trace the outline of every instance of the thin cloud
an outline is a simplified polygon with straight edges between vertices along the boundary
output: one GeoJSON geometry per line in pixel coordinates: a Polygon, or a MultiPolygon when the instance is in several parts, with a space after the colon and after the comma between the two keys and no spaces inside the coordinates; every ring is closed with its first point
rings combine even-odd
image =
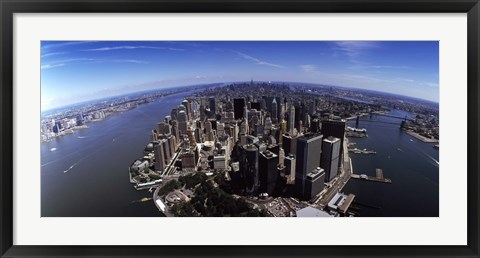
{"type": "Polygon", "coordinates": [[[234,52],[243,58],[247,60],[253,61],[254,62],[259,65],[264,65],[279,68],[285,68],[285,66],[277,64],[272,63],[265,61],[259,59],[246,54],[241,52],[236,51],[232,51],[234,52]]]}
{"type": "Polygon", "coordinates": [[[306,64],[298,66],[305,72],[309,73],[311,72],[315,72],[317,71],[317,67],[315,65],[309,64],[306,64]]]}
{"type": "MultiPolygon", "coordinates": [[[[65,46],[78,45],[84,44],[98,42],[96,41],[69,41],[71,42],[54,43],[42,46],[42,50],[47,50],[47,49],[63,47],[65,46]]],[[[52,41],[44,41],[47,42],[52,42],[52,41]]]]}
{"type": "Polygon", "coordinates": [[[52,64],[54,65],[49,64],[43,65],[41,67],[42,70],[47,69],[51,69],[53,68],[65,66],[65,64],[61,63],[57,64],[52,64]]]}
{"type": "Polygon", "coordinates": [[[380,47],[379,43],[375,42],[365,41],[338,41],[340,42],[335,42],[336,46],[336,48],[351,58],[356,58],[364,53],[369,49],[378,48],[380,47]]]}
{"type": "Polygon", "coordinates": [[[144,49],[152,49],[161,50],[180,51],[184,51],[184,49],[178,48],[163,47],[145,46],[118,46],[114,47],[102,47],[102,48],[86,49],[81,51],[106,51],[125,50],[144,49]]]}
{"type": "Polygon", "coordinates": [[[55,61],[41,66],[41,69],[49,69],[58,67],[65,66],[69,63],[76,62],[83,64],[105,63],[124,63],[143,64],[147,64],[151,62],[146,61],[131,59],[106,59],[84,58],[72,58],[74,59],[70,59],[55,61]]]}
{"type": "Polygon", "coordinates": [[[58,55],[62,55],[67,53],[65,52],[52,52],[50,53],[46,53],[41,55],[41,59],[42,58],[58,55]]]}
{"type": "Polygon", "coordinates": [[[407,66],[398,66],[382,65],[371,65],[373,66],[368,66],[368,68],[381,69],[407,69],[411,67],[407,66]]]}

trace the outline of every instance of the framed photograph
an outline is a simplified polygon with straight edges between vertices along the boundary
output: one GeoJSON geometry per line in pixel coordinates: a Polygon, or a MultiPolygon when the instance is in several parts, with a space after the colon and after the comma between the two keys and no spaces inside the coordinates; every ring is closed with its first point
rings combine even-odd
{"type": "Polygon", "coordinates": [[[1,257],[38,256],[108,256],[209,257],[214,255],[243,257],[372,256],[425,256],[478,257],[478,77],[479,1],[351,1],[186,1],[94,1],[39,1],[2,1],[1,138],[1,257]]]}

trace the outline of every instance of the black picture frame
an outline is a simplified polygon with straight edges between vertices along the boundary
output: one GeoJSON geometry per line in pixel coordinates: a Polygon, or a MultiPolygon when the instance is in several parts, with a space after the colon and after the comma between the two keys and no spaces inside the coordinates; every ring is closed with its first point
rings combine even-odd
{"type": "Polygon", "coordinates": [[[24,256],[47,257],[85,256],[136,257],[156,256],[161,257],[308,257],[322,256],[353,257],[359,256],[370,257],[395,256],[399,257],[418,256],[467,257],[479,257],[479,223],[479,193],[478,160],[479,92],[479,19],[480,5],[478,0],[407,0],[403,1],[393,0],[336,0],[249,0],[243,1],[195,0],[87,0],[83,1],[75,0],[0,0],[1,16],[1,67],[0,76],[2,84],[0,89],[1,105],[0,119],[1,123],[0,165],[1,169],[0,180],[1,189],[0,214],[0,257],[17,257],[24,256]],[[468,190],[468,244],[464,246],[23,246],[13,245],[13,148],[13,90],[13,14],[18,13],[48,13],[172,13],[228,13],[232,12],[247,13],[358,13],[467,13],[468,35],[468,190]]]}

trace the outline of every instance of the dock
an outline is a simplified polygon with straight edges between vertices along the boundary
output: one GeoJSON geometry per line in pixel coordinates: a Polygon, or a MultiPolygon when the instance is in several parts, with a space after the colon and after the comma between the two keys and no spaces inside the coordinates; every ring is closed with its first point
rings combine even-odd
{"type": "Polygon", "coordinates": [[[384,183],[392,183],[392,180],[387,178],[384,178],[383,171],[382,169],[377,168],[376,171],[376,175],[375,177],[366,175],[364,174],[351,174],[351,178],[367,180],[368,181],[372,181],[384,183]]]}

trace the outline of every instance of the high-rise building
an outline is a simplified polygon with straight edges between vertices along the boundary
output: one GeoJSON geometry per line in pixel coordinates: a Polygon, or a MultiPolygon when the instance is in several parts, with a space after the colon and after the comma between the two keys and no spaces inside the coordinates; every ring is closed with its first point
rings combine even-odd
{"type": "MultiPolygon", "coordinates": [[[[335,137],[340,139],[340,160],[342,159],[343,153],[343,144],[345,136],[345,134],[346,120],[341,119],[343,120],[323,120],[321,124],[321,131],[324,137],[327,138],[331,136],[335,137]]],[[[340,165],[340,161],[339,163],[338,167],[340,165]]]]}
{"type": "Polygon", "coordinates": [[[305,186],[305,194],[304,199],[306,200],[310,200],[314,198],[317,195],[324,189],[325,175],[324,169],[318,167],[311,172],[307,174],[305,186]]]}
{"type": "Polygon", "coordinates": [[[340,156],[340,139],[335,137],[331,136],[323,140],[321,160],[320,168],[321,166],[325,171],[325,181],[330,182],[333,178],[337,176],[339,162],[340,156]]]}
{"type": "Polygon", "coordinates": [[[235,120],[239,120],[243,118],[244,116],[245,100],[242,98],[235,98],[234,101],[234,118],[235,120]]]}
{"type": "Polygon", "coordinates": [[[295,107],[292,105],[291,104],[288,114],[288,119],[287,123],[288,129],[288,133],[292,135],[294,134],[295,122],[295,107]]]}
{"type": "Polygon", "coordinates": [[[161,122],[157,123],[158,132],[159,134],[170,135],[171,133],[171,125],[166,122],[161,122]]]}
{"type": "Polygon", "coordinates": [[[187,114],[184,110],[180,110],[178,114],[178,125],[179,131],[181,135],[186,135],[187,133],[188,122],[187,121],[187,114]]]}
{"type": "Polygon", "coordinates": [[[175,154],[177,147],[176,149],[176,144],[175,137],[172,135],[168,135],[166,139],[167,139],[168,145],[170,149],[170,150],[171,155],[172,159],[175,154]]]}
{"type": "Polygon", "coordinates": [[[209,107],[212,114],[216,114],[216,106],[215,97],[210,97],[209,100],[209,107]]]}
{"type": "Polygon", "coordinates": [[[261,110],[261,106],[259,102],[251,102],[250,105],[251,109],[260,110],[261,110]]]}
{"type": "Polygon", "coordinates": [[[288,154],[290,155],[285,156],[284,161],[285,170],[285,174],[287,177],[287,182],[288,184],[292,184],[295,180],[295,176],[296,164],[295,156],[292,154],[288,154]]]}
{"type": "Polygon", "coordinates": [[[278,178],[278,172],[277,168],[278,162],[278,155],[268,150],[266,150],[260,154],[259,161],[260,186],[259,193],[267,193],[271,196],[275,189],[278,178]]]}
{"type": "Polygon", "coordinates": [[[272,102],[271,119],[273,124],[277,124],[278,122],[278,107],[275,97],[272,102]]]}
{"type": "Polygon", "coordinates": [[[175,138],[178,142],[180,139],[180,134],[178,126],[178,121],[176,120],[172,120],[172,135],[176,137],[175,138]]]}
{"type": "Polygon", "coordinates": [[[295,182],[299,197],[303,198],[306,196],[305,187],[306,180],[307,174],[311,172],[316,168],[320,166],[320,159],[322,148],[322,135],[309,134],[298,138],[297,143],[296,167],[295,182]]]}
{"type": "Polygon", "coordinates": [[[190,102],[186,99],[185,98],[182,102],[182,104],[185,108],[187,116],[187,119],[188,121],[192,119],[193,118],[191,106],[190,102]]]}
{"type": "Polygon", "coordinates": [[[172,153],[167,139],[162,139],[158,142],[162,145],[163,149],[163,151],[166,165],[171,159],[172,157],[172,153]]]}
{"type": "Polygon", "coordinates": [[[155,160],[154,164],[155,170],[159,172],[163,172],[164,171],[166,162],[165,161],[165,156],[163,147],[161,143],[157,142],[155,142],[154,145],[154,156],[155,160]]]}
{"type": "Polygon", "coordinates": [[[259,173],[258,162],[259,152],[257,147],[253,144],[249,144],[244,146],[243,145],[242,158],[240,165],[240,170],[241,170],[244,182],[244,189],[246,194],[256,194],[258,190],[259,186],[259,173]]]}
{"type": "Polygon", "coordinates": [[[288,134],[284,134],[282,137],[282,145],[286,155],[291,154],[296,154],[297,150],[297,140],[298,138],[299,137],[288,134]]]}
{"type": "Polygon", "coordinates": [[[320,120],[317,118],[311,120],[310,128],[310,132],[317,133],[321,132],[320,131],[320,120]]]}

